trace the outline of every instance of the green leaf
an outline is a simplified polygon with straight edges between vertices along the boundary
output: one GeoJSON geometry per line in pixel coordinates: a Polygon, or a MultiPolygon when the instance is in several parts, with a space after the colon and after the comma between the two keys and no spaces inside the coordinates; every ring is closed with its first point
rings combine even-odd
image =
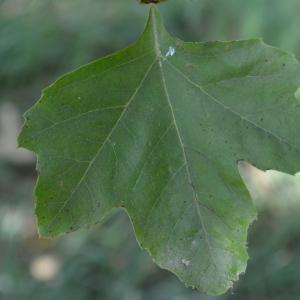
{"type": "Polygon", "coordinates": [[[187,285],[215,295],[226,292],[245,270],[248,257],[246,249],[247,230],[256,215],[252,202],[238,172],[237,164],[238,160],[245,160],[263,169],[271,168],[290,173],[299,171],[300,145],[300,106],[294,95],[300,82],[300,66],[292,56],[282,51],[265,45],[259,40],[226,42],[186,43],[172,37],[165,31],[161,18],[155,8],[151,7],[150,17],[144,33],[135,44],[124,50],[94,62],[64,76],[44,91],[41,99],[26,115],[26,123],[19,138],[19,145],[37,153],[39,178],[35,192],[37,200],[36,211],[40,235],[50,237],[99,222],[115,208],[123,207],[130,217],[140,246],[148,251],[159,266],[173,272],[187,285]]]}

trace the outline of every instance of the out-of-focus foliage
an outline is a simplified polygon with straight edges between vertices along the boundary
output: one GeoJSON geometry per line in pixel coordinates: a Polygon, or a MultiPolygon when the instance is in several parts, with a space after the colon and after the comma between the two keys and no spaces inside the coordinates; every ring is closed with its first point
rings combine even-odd
{"type": "MultiPolygon", "coordinates": [[[[35,80],[36,75],[56,71],[60,73],[111,51],[122,47],[134,40],[141,31],[144,25],[147,9],[146,5],[138,5],[136,0],[116,0],[112,1],[98,0],[87,0],[83,2],[79,0],[2,0],[0,8],[0,75],[1,83],[14,83],[26,80],[35,80]]],[[[167,21],[170,31],[181,38],[188,40],[222,40],[255,37],[263,37],[266,42],[300,54],[299,30],[300,26],[300,3],[295,0],[254,0],[250,1],[232,0],[172,0],[161,6],[167,21]]]]}
{"type": "MultiPolygon", "coordinates": [[[[2,156],[0,149],[0,300],[48,299],[69,300],[92,300],[96,299],[113,300],[194,300],[229,299],[248,300],[283,299],[296,300],[300,299],[300,217],[300,177],[294,178],[277,173],[265,174],[250,173],[256,180],[257,191],[255,195],[260,211],[259,220],[252,226],[249,247],[250,260],[247,272],[229,294],[222,298],[207,297],[185,288],[175,277],[166,272],[157,269],[145,253],[140,250],[134,238],[130,224],[126,217],[118,214],[107,224],[97,226],[89,231],[84,231],[64,236],[54,241],[38,240],[34,220],[34,204],[31,194],[35,174],[33,161],[2,156]]],[[[12,104],[21,113],[38,99],[40,90],[61,74],[93,59],[121,48],[134,41],[143,28],[147,13],[147,5],[138,5],[136,0],[0,0],[0,102],[12,104]]],[[[300,2],[296,0],[170,0],[160,6],[170,32],[185,40],[220,40],[261,37],[268,43],[293,52],[300,58],[300,2]]],[[[0,139],[2,144],[7,129],[0,125],[0,139]]]]}

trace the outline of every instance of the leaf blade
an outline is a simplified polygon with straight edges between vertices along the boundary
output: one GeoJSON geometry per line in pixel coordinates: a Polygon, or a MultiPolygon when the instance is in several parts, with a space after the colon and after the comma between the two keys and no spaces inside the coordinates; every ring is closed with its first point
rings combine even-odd
{"type": "Polygon", "coordinates": [[[169,36],[157,11],[152,7],[145,32],[137,43],[122,52],[95,62],[64,77],[49,88],[42,98],[43,104],[35,106],[28,115],[30,119],[20,136],[20,144],[38,153],[40,177],[36,188],[38,224],[42,235],[53,236],[101,221],[114,207],[123,207],[132,221],[139,244],[150,253],[158,265],[175,273],[186,285],[195,287],[207,293],[216,295],[226,292],[245,270],[248,257],[246,249],[247,230],[256,215],[247,191],[238,173],[236,161],[244,158],[264,169],[271,167],[292,173],[300,168],[294,163],[299,156],[297,132],[300,109],[294,95],[300,81],[300,66],[293,58],[279,50],[267,47],[257,40],[235,42],[185,43],[169,36]],[[276,111],[269,118],[267,112],[268,107],[276,111]],[[261,121],[260,109],[262,104],[265,121],[261,121]],[[288,104],[287,111],[281,111],[282,105],[288,104]]]}

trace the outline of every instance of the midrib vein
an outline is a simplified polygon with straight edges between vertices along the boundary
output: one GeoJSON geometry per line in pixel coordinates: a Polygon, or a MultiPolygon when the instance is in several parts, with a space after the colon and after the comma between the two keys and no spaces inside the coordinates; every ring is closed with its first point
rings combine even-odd
{"type": "Polygon", "coordinates": [[[152,25],[156,56],[159,67],[162,83],[167,102],[171,112],[172,117],[177,134],[183,157],[189,185],[190,185],[193,193],[193,201],[196,208],[197,213],[199,217],[200,223],[204,233],[205,240],[207,244],[209,255],[215,267],[217,267],[217,265],[212,254],[212,247],[210,243],[207,230],[205,224],[203,220],[202,212],[199,204],[199,200],[197,191],[193,182],[185,148],[181,135],[176,119],[171,99],[168,90],[167,86],[164,72],[163,68],[162,53],[161,53],[157,27],[156,18],[154,14],[154,8],[151,8],[152,25]]]}

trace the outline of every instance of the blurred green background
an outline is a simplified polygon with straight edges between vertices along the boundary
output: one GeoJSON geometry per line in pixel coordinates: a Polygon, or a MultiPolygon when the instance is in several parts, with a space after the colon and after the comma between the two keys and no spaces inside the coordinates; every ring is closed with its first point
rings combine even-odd
{"type": "MultiPolygon", "coordinates": [[[[186,288],[171,274],[156,267],[146,253],[139,249],[127,217],[117,212],[103,224],[87,230],[74,233],[52,240],[38,239],[34,219],[34,201],[32,193],[36,176],[34,159],[30,153],[16,148],[16,137],[22,121],[21,114],[39,98],[40,91],[58,76],[96,58],[121,48],[134,41],[142,31],[147,15],[147,6],[138,4],[136,0],[0,0],[0,300],[98,300],[179,300],[240,299],[251,300],[278,299],[300,300],[300,176],[289,176],[274,172],[263,173],[247,165],[241,165],[241,171],[248,184],[259,211],[259,220],[251,227],[249,242],[250,261],[247,272],[227,295],[220,297],[210,297],[186,288]]],[[[268,43],[290,51],[300,58],[300,0],[170,0],[160,6],[168,29],[171,33],[185,40],[213,40],[244,39],[252,37],[261,37],[268,43]]]]}

